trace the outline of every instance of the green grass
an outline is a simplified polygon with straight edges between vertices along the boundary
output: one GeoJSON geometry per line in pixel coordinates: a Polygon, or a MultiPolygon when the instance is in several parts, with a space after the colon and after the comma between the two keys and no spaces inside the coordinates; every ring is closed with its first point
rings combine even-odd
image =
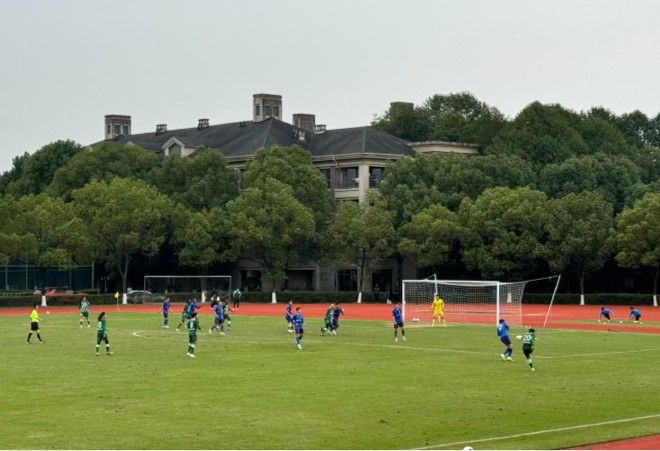
{"type": "MultiPolygon", "coordinates": [[[[397,449],[435,446],[454,449],[470,444],[479,449],[558,448],[660,432],[660,392],[656,378],[660,372],[660,336],[633,333],[539,330],[535,358],[537,373],[529,372],[516,341],[513,364],[500,361],[501,346],[492,327],[408,328],[407,343],[393,343],[391,330],[385,322],[343,320],[338,336],[320,337],[320,319],[308,319],[302,352],[296,350],[282,318],[234,317],[233,330],[224,337],[200,333],[196,359],[186,358],[187,333],[161,329],[159,315],[109,313],[108,324],[113,356],[94,356],[95,329],[79,328],[76,315],[50,315],[41,327],[46,345],[26,344],[27,317],[0,317],[0,342],[3,348],[0,449],[30,448],[83,449],[397,449]],[[654,418],[564,431],[473,443],[478,440],[650,415],[654,418]]],[[[211,316],[203,316],[202,328],[210,327],[211,316]]]]}

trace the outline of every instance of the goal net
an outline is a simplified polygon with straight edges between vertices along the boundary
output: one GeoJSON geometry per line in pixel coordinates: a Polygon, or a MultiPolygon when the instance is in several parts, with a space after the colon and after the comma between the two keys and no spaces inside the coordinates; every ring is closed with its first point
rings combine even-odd
{"type": "Polygon", "coordinates": [[[523,326],[522,305],[522,299],[526,281],[507,283],[495,281],[432,280],[403,280],[403,310],[404,320],[422,323],[431,323],[432,317],[432,302],[435,295],[444,300],[444,313],[446,321],[450,323],[495,324],[502,318],[512,325],[523,326]]]}
{"type": "Polygon", "coordinates": [[[196,294],[204,303],[213,296],[228,297],[231,290],[231,276],[224,275],[191,276],[173,275],[146,275],[144,278],[144,289],[154,294],[167,295],[182,293],[191,294],[196,294]]]}

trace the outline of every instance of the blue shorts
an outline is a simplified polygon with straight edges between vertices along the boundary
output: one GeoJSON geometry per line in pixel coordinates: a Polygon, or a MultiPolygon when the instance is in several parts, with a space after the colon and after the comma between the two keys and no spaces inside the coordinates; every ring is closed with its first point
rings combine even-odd
{"type": "Polygon", "coordinates": [[[633,315],[635,321],[639,321],[641,318],[641,314],[639,315],[633,315]]]}
{"type": "Polygon", "coordinates": [[[404,327],[404,323],[401,321],[399,322],[394,322],[394,326],[399,328],[403,328],[404,327]]]}
{"type": "Polygon", "coordinates": [[[169,316],[169,311],[163,311],[163,317],[168,318],[169,316]]]}
{"type": "Polygon", "coordinates": [[[291,315],[285,315],[285,317],[284,317],[287,322],[287,323],[291,323],[293,318],[292,317],[291,315]]]}
{"type": "Polygon", "coordinates": [[[215,316],[215,325],[218,325],[224,323],[224,317],[221,317],[215,316]]]}
{"type": "Polygon", "coordinates": [[[504,337],[500,337],[501,342],[504,344],[508,346],[512,344],[511,343],[509,336],[502,336],[504,337]]]}
{"type": "Polygon", "coordinates": [[[301,335],[303,334],[304,330],[302,329],[295,329],[295,333],[301,335]]]}

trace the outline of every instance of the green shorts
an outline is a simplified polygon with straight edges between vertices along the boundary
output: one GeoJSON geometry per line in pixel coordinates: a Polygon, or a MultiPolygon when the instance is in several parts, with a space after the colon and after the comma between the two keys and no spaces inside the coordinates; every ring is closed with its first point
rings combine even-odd
{"type": "Polygon", "coordinates": [[[197,342],[197,336],[196,332],[195,334],[190,333],[189,336],[189,343],[194,344],[197,342]]]}
{"type": "Polygon", "coordinates": [[[85,318],[89,318],[89,312],[81,312],[81,316],[84,316],[85,318]]]}
{"type": "Polygon", "coordinates": [[[107,333],[103,332],[98,332],[97,335],[97,344],[99,344],[103,341],[107,344],[109,343],[108,336],[107,338],[107,333]]]}

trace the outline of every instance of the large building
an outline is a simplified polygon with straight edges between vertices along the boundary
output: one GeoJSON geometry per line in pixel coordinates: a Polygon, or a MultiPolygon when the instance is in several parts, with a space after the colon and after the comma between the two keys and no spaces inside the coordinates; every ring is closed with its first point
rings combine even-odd
{"type": "MultiPolygon", "coordinates": [[[[475,154],[479,151],[476,145],[459,143],[439,142],[411,143],[368,126],[329,130],[325,125],[317,124],[315,114],[293,113],[291,124],[282,121],[283,113],[282,96],[270,94],[254,94],[252,104],[252,120],[212,125],[207,118],[201,119],[191,128],[168,130],[167,124],[157,124],[152,132],[131,134],[131,116],[113,114],[105,116],[105,138],[127,144],[132,143],[165,157],[174,155],[186,157],[202,146],[217,149],[227,158],[229,165],[241,170],[260,148],[297,145],[309,151],[313,162],[323,174],[335,199],[362,202],[365,198],[368,189],[379,186],[387,163],[406,155],[413,156],[418,153],[448,154],[452,153],[475,154]]],[[[313,262],[289,270],[287,285],[288,289],[321,290],[355,290],[357,268],[324,268],[313,262]]],[[[241,261],[237,265],[233,275],[238,284],[254,289],[270,289],[261,280],[259,267],[249,262],[241,261]]],[[[386,263],[381,269],[365,277],[365,286],[397,291],[395,265],[386,263]]]]}

